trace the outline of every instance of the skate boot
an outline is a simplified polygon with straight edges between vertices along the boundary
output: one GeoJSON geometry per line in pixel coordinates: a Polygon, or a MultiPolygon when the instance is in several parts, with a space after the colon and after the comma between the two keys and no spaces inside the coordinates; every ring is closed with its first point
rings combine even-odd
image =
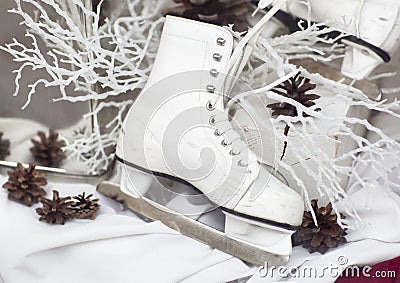
{"type": "Polygon", "coordinates": [[[232,122],[225,108],[228,98],[225,94],[233,88],[235,77],[244,66],[251,52],[251,46],[267,21],[281,7],[277,5],[257,24],[235,48],[232,34],[222,27],[171,16],[167,17],[162,34],[159,49],[153,69],[145,88],[135,101],[126,118],[117,148],[117,160],[123,164],[122,183],[124,193],[130,196],[133,202],[145,199],[139,206],[153,206],[149,210],[157,210],[158,216],[150,211],[150,217],[161,221],[181,232],[192,236],[198,230],[205,230],[195,237],[204,242],[255,264],[261,264],[277,255],[282,265],[291,253],[291,236],[302,222],[304,206],[301,196],[279,180],[261,165],[237,132],[232,130],[232,122]],[[188,232],[184,225],[194,225],[189,216],[180,222],[181,213],[162,206],[146,196],[146,192],[153,184],[154,176],[170,179],[196,189],[212,203],[221,208],[225,216],[225,228],[223,233],[216,231],[211,232],[209,227],[194,226],[188,232]],[[168,213],[168,220],[164,221],[160,215],[168,213]]]}
{"type": "MultiPolygon", "coordinates": [[[[345,124],[345,118],[352,117],[360,120],[369,118],[370,110],[353,102],[361,99],[353,97],[338,100],[336,94],[317,84],[314,89],[309,90],[320,96],[315,102],[320,114],[326,118],[314,119],[315,125],[315,131],[298,122],[298,128],[293,127],[285,136],[286,126],[283,122],[275,125],[276,138],[272,144],[267,142],[259,143],[260,139],[266,141],[270,132],[260,136],[257,129],[248,126],[245,114],[241,108],[236,114],[236,119],[243,122],[241,129],[246,128],[245,137],[254,153],[263,159],[266,164],[270,164],[280,156],[278,150],[288,146],[286,153],[281,157],[287,168],[282,168],[275,166],[291,188],[300,192],[299,179],[308,192],[310,199],[317,198],[325,204],[331,201],[322,187],[321,183],[328,183],[331,179],[338,178],[337,190],[343,189],[347,186],[348,176],[332,173],[331,178],[325,176],[317,182],[312,174],[320,172],[318,162],[323,154],[326,160],[333,161],[338,159],[352,151],[356,150],[359,146],[349,135],[336,135],[337,129],[346,124],[347,130],[362,138],[367,131],[361,123],[345,124]],[[307,136],[313,139],[312,143],[307,141],[307,136]],[[276,151],[270,149],[276,145],[276,151]],[[277,152],[278,156],[272,154],[277,152]],[[320,191],[324,193],[322,197],[320,191]]],[[[364,79],[380,64],[389,61],[391,55],[398,49],[400,36],[399,17],[400,1],[343,1],[339,0],[329,1],[309,1],[309,10],[306,4],[296,0],[288,0],[284,6],[283,10],[302,19],[310,19],[315,22],[326,22],[337,30],[350,34],[343,38],[342,42],[348,45],[340,71],[323,63],[312,60],[295,60],[295,64],[304,67],[308,72],[320,74],[326,78],[336,81],[340,81],[362,91],[370,101],[379,101],[381,97],[380,89],[373,81],[364,79]],[[353,79],[359,80],[354,83],[353,79]]],[[[278,102],[267,98],[262,104],[250,98],[249,102],[257,112],[265,112],[265,106],[278,102]]],[[[350,167],[353,162],[352,158],[341,159],[339,166],[350,167]]],[[[260,10],[273,1],[266,0],[259,3],[260,10]]],[[[278,91],[284,91],[281,87],[278,91]]]]}
{"type": "Polygon", "coordinates": [[[306,20],[310,14],[312,22],[325,22],[332,27],[347,34],[341,41],[346,44],[348,48],[345,54],[342,65],[342,73],[347,76],[358,80],[367,77],[376,67],[385,62],[389,62],[391,57],[400,45],[400,1],[394,0],[355,0],[351,1],[343,0],[308,0],[309,7],[300,1],[296,0],[288,0],[283,10],[293,15],[306,20]]]}

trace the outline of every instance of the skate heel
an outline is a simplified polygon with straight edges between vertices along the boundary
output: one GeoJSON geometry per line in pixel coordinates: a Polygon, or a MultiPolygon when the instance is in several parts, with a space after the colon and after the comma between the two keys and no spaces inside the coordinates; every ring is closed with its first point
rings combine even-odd
{"type": "Polygon", "coordinates": [[[284,256],[289,256],[292,250],[291,235],[296,231],[289,230],[279,227],[263,223],[232,214],[224,211],[226,216],[225,227],[225,234],[229,237],[241,241],[245,241],[259,248],[271,253],[284,256]]]}
{"type": "Polygon", "coordinates": [[[137,198],[142,197],[148,190],[152,184],[154,179],[153,175],[147,173],[127,166],[123,166],[121,171],[121,191],[130,196],[137,198]]]}

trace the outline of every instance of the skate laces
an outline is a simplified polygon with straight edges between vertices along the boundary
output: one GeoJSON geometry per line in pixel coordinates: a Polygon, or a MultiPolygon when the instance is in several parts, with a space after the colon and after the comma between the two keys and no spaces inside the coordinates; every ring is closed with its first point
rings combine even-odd
{"type": "Polygon", "coordinates": [[[286,2],[286,0],[274,0],[273,6],[248,32],[242,39],[238,44],[233,52],[229,62],[229,72],[234,68],[241,56],[245,47],[249,44],[254,46],[257,39],[261,33],[264,27],[267,23],[280,9],[286,2]]]}
{"type": "MultiPolygon", "coordinates": [[[[239,41],[228,62],[228,74],[232,74],[236,75],[240,72],[251,53],[252,52],[245,52],[246,48],[251,49],[255,44],[264,27],[267,23],[279,10],[286,2],[286,0],[264,0],[258,7],[262,7],[272,3],[272,8],[265,14],[257,24],[253,26],[243,38],[239,41]]],[[[228,107],[225,107],[225,118],[217,120],[216,115],[212,115],[209,119],[209,123],[213,126],[217,127],[217,124],[224,122],[231,126],[222,130],[217,128],[214,132],[215,137],[224,137],[220,144],[225,147],[228,146],[238,145],[237,149],[233,149],[228,153],[232,156],[239,156],[245,149],[248,153],[248,146],[246,142],[235,130],[228,119],[229,115],[226,110],[235,103],[239,103],[239,99],[234,99],[230,98],[228,102],[228,107]],[[226,135],[231,132],[237,135],[228,141],[226,135]]],[[[206,104],[206,109],[213,112],[222,96],[218,95],[215,101],[209,100],[206,104]]],[[[238,166],[245,167],[252,163],[260,160],[251,153],[247,164],[244,164],[242,159],[239,159],[238,166]]],[[[233,86],[228,82],[227,77],[222,85],[223,88],[229,92],[233,86]]],[[[215,93],[216,87],[212,85],[207,85],[206,90],[211,93],[215,93]]],[[[220,53],[214,53],[212,58],[216,61],[221,61],[220,53]]],[[[214,69],[210,69],[210,75],[214,77],[218,76],[218,70],[214,69]]],[[[222,38],[217,38],[217,44],[223,46],[225,42],[222,38]]],[[[247,92],[237,97],[241,99],[255,92],[247,92]]]]}
{"type": "MultiPolygon", "coordinates": [[[[226,108],[230,108],[234,107],[234,104],[245,103],[246,103],[244,99],[247,97],[252,95],[265,93],[269,91],[295,75],[298,73],[298,70],[293,70],[293,71],[269,84],[266,86],[256,89],[244,92],[233,97],[228,101],[226,108]]],[[[248,107],[253,108],[253,107],[250,103],[245,106],[248,107]]]]}
{"type": "MultiPolygon", "coordinates": [[[[214,114],[209,117],[209,124],[216,127],[214,134],[217,137],[225,137],[221,142],[222,147],[231,146],[235,143],[236,149],[233,149],[228,153],[232,156],[238,156],[244,151],[248,152],[249,146],[248,142],[245,138],[245,135],[241,136],[234,128],[230,122],[229,116],[229,111],[239,105],[256,121],[262,121],[262,118],[258,116],[257,112],[252,104],[248,103],[245,99],[247,97],[253,95],[267,92],[284,81],[291,77],[299,71],[295,70],[266,86],[255,90],[252,90],[241,93],[229,99],[224,109],[224,117],[214,114]],[[226,137],[228,133],[233,133],[237,135],[230,139],[226,137]],[[226,126],[222,129],[217,127],[222,125],[223,122],[226,126]]],[[[254,158],[246,164],[240,159],[237,164],[242,167],[246,167],[253,162],[263,163],[262,157],[257,155],[250,155],[254,158]]],[[[217,104],[223,95],[218,95],[214,103],[210,99],[206,104],[206,108],[210,111],[214,111],[217,104]]],[[[244,127],[238,127],[244,130],[246,126],[244,127]]],[[[261,131],[262,127],[259,129],[255,129],[261,131]]]]}
{"type": "Polygon", "coordinates": [[[241,167],[246,167],[250,164],[258,160],[253,160],[249,159],[248,162],[244,162],[240,155],[242,155],[242,152],[249,150],[245,142],[239,134],[235,130],[232,126],[228,118],[228,113],[223,113],[225,114],[223,118],[213,114],[210,124],[216,128],[214,134],[217,138],[221,137],[222,139],[220,144],[224,147],[230,146],[231,148],[229,155],[238,157],[237,165],[241,167]]]}
{"type": "Polygon", "coordinates": [[[355,22],[356,36],[359,38],[361,38],[360,25],[362,10],[363,7],[365,3],[365,0],[361,0],[360,5],[360,7],[357,13],[355,22]]]}
{"type": "MultiPolygon", "coordinates": [[[[265,8],[264,6],[271,4],[272,8],[256,23],[238,43],[231,55],[228,63],[227,74],[235,76],[239,73],[244,66],[247,61],[250,56],[251,52],[245,52],[246,48],[252,50],[252,47],[255,46],[256,42],[262,31],[264,27],[269,21],[283,6],[287,0],[261,0],[258,6],[260,10],[260,8],[265,8]]],[[[211,100],[207,102],[207,106],[206,106],[209,111],[213,110],[218,102],[219,96],[214,103],[211,100]]],[[[226,79],[223,85],[224,89],[228,91],[232,89],[233,85],[232,86],[226,79]]],[[[214,68],[209,71],[211,77],[215,77],[219,76],[219,71],[214,68]]],[[[205,89],[209,92],[214,93],[217,88],[213,85],[207,85],[205,89]]],[[[222,55],[218,53],[213,53],[213,59],[218,62],[221,61],[221,57],[222,55]]],[[[225,46],[225,40],[222,38],[217,38],[217,44],[221,46],[225,46]]],[[[255,13],[258,11],[256,9],[255,13]]]]}

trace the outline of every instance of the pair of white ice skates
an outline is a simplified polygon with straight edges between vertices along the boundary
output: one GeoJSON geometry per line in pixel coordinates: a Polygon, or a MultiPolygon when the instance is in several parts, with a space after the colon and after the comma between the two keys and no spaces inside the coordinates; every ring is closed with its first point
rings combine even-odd
{"type": "MultiPolygon", "coordinates": [[[[304,207],[302,197],[276,177],[259,162],[259,158],[249,149],[241,134],[233,130],[235,121],[228,113],[227,106],[235,80],[247,62],[257,38],[266,23],[280,8],[301,17],[307,16],[307,7],[294,1],[275,1],[262,1],[261,6],[268,2],[273,2],[272,8],[247,34],[236,46],[231,33],[222,27],[169,16],[165,23],[155,64],[145,88],[134,103],[126,119],[117,149],[117,158],[124,166],[122,177],[122,190],[134,199],[147,202],[159,211],[158,216],[146,215],[154,218],[173,217],[174,213],[202,213],[203,211],[188,211],[164,207],[145,195],[154,181],[154,175],[176,181],[197,189],[225,213],[225,227],[223,236],[216,239],[209,235],[199,239],[253,263],[260,264],[269,259],[271,254],[277,255],[278,263],[284,262],[291,253],[291,236],[301,223],[304,207]],[[263,253],[250,254],[253,248],[263,253]],[[243,244],[239,249],[231,246],[243,244]]],[[[347,17],[352,22],[343,30],[362,40],[350,40],[341,71],[352,78],[363,78],[397,49],[399,36],[398,25],[399,2],[393,1],[338,1],[309,1],[314,21],[332,20],[337,22],[347,17]],[[331,9],[334,2],[336,9],[331,9]]],[[[146,204],[142,202],[137,210],[144,212],[146,204]]],[[[173,227],[183,232],[183,227],[173,227]]],[[[253,117],[255,126],[258,120],[253,117]]],[[[186,221],[181,225],[189,225],[186,221]]]]}

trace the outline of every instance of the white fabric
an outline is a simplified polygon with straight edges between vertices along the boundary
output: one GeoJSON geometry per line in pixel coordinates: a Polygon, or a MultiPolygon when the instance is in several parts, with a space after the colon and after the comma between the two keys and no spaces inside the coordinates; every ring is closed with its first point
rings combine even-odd
{"type": "MultiPolygon", "coordinates": [[[[93,193],[100,198],[101,208],[97,220],[73,220],[63,225],[50,225],[39,221],[34,209],[40,206],[27,207],[8,200],[6,190],[0,189],[0,222],[2,228],[0,234],[0,283],[27,283],[32,282],[47,283],[94,282],[98,283],[141,282],[224,282],[251,275],[255,271],[239,260],[187,237],[181,235],[158,222],[146,223],[128,211],[123,210],[122,206],[96,193],[94,186],[83,184],[49,184],[46,189],[51,197],[51,189],[60,190],[60,196],[75,195],[82,192],[93,193]]],[[[6,181],[6,177],[0,176],[1,185],[6,181]]]]}

